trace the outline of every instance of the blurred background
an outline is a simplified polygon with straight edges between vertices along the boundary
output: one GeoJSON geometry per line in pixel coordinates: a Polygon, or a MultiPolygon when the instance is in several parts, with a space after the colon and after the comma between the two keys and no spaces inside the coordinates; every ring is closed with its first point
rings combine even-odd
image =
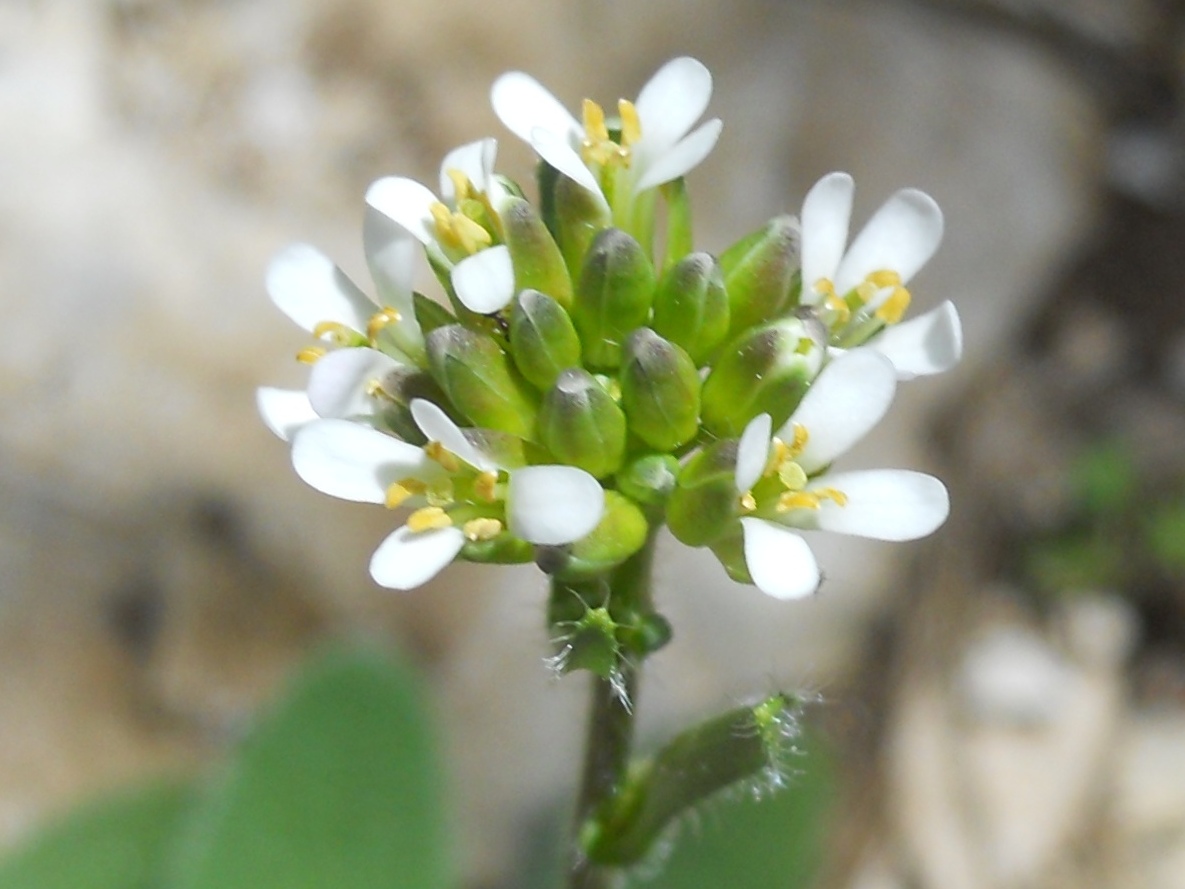
{"type": "Polygon", "coordinates": [[[793,212],[820,174],[847,169],[858,182],[854,228],[899,186],[928,190],[947,213],[947,241],[913,286],[916,313],[951,298],[962,314],[968,350],[955,372],[902,386],[894,410],[851,463],[924,469],[947,480],[954,504],[951,522],[930,541],[904,546],[817,540],[827,582],[813,601],[781,604],[728,581],[712,556],[665,543],[656,594],[677,635],[648,668],[640,709],[644,739],[776,687],[806,689],[823,699],[810,713],[838,771],[821,885],[851,889],[1041,889],[1064,886],[1181,889],[1185,875],[1185,6],[1177,0],[507,0],[497,4],[452,0],[4,0],[0,7],[0,845],[12,843],[80,799],[145,775],[213,762],[245,731],[256,709],[317,642],[342,635],[390,639],[428,675],[445,744],[468,887],[510,887],[531,867],[533,831],[561,808],[578,774],[584,683],[548,674],[543,580],[535,570],[453,567],[429,587],[403,594],[374,588],[364,566],[391,521],[383,510],[334,502],[304,487],[254,412],[255,386],[300,384],[302,334],[268,302],[261,280],[272,253],[293,240],[315,243],[362,283],[361,199],[368,182],[394,172],[434,183],[445,150],[488,134],[500,137],[500,171],[529,183],[530,154],[500,127],[487,103],[493,77],[515,67],[533,73],[567,103],[632,97],[659,64],[679,53],[698,56],[716,75],[710,113],[726,121],[716,152],[690,176],[699,244],[715,252],[778,212],[793,212]]]}

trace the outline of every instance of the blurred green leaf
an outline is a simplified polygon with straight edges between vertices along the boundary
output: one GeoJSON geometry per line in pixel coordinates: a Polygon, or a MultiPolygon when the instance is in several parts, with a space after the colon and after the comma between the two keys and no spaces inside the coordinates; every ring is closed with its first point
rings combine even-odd
{"type": "Polygon", "coordinates": [[[1122,541],[1113,537],[1082,533],[1076,535],[1060,537],[1037,542],[1029,547],[1025,560],[1025,569],[1028,576],[1037,588],[1047,593],[1060,594],[1091,590],[1124,588],[1128,577],[1127,571],[1128,561],[1122,541]]]}
{"type": "Polygon", "coordinates": [[[170,889],[443,889],[453,882],[439,767],[417,681],[407,671],[376,655],[337,653],[322,660],[301,677],[271,717],[257,727],[220,785],[200,802],[178,845],[170,889]]]}
{"type": "Polygon", "coordinates": [[[1135,464],[1130,451],[1118,443],[1094,445],[1080,456],[1071,469],[1071,483],[1085,510],[1091,515],[1102,516],[1124,510],[1132,504],[1138,491],[1139,481],[1135,464]]]}
{"type": "Polygon", "coordinates": [[[1149,518],[1147,525],[1147,545],[1153,558],[1161,570],[1171,574],[1185,573],[1185,500],[1160,505],[1149,518]]]}
{"type": "Polygon", "coordinates": [[[188,788],[158,784],[97,801],[80,809],[42,831],[0,863],[0,889],[158,889],[162,862],[173,837],[179,817],[192,800],[188,788]]]}

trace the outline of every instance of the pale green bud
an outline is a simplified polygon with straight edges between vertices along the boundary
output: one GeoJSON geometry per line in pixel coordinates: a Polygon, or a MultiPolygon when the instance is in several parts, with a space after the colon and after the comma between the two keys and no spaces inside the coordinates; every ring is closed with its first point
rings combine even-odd
{"type": "Polygon", "coordinates": [[[505,432],[530,440],[534,435],[536,413],[535,396],[514,369],[507,355],[492,338],[457,324],[435,329],[427,336],[426,343],[432,375],[448,396],[453,405],[475,425],[505,432]]]}
{"type": "Polygon", "coordinates": [[[781,427],[790,417],[821,368],[826,352],[826,332],[820,322],[810,317],[787,317],[744,333],[729,343],[719,355],[703,386],[703,425],[709,432],[722,438],[738,437],[749,421],[761,413],[770,413],[774,429],[781,427]]]}
{"type": "Polygon", "coordinates": [[[768,222],[764,228],[747,236],[729,248],[721,255],[720,260],[730,304],[730,333],[735,335],[754,325],[776,318],[790,307],[795,279],[800,270],[800,248],[801,232],[798,220],[791,216],[778,216],[768,222]]]}
{"type": "Polygon", "coordinates": [[[554,387],[545,394],[538,416],[539,441],[561,462],[581,468],[598,478],[611,474],[621,467],[626,447],[626,419],[621,409],[614,400],[590,374],[579,368],[569,368],[559,375],[554,387]]]}
{"type": "Polygon", "coordinates": [[[624,494],[645,507],[660,508],[664,505],[675,486],[680,469],[679,462],[674,456],[667,454],[647,454],[632,461],[618,473],[616,481],[618,489],[624,494]]]}
{"type": "Polygon", "coordinates": [[[652,448],[661,451],[671,451],[692,439],[698,432],[701,382],[694,363],[685,351],[648,328],[639,328],[626,341],[619,377],[622,393],[622,402],[631,432],[652,448]]]}
{"type": "Polygon", "coordinates": [[[511,354],[517,368],[528,381],[541,390],[549,389],[564,370],[581,364],[580,342],[574,326],[568,314],[558,302],[537,290],[523,290],[515,297],[511,305],[509,328],[511,354]]]}
{"type": "Polygon", "coordinates": [[[501,206],[500,213],[506,244],[509,249],[515,272],[515,290],[533,289],[541,291],[567,308],[572,302],[572,281],[557,244],[532,205],[522,198],[510,198],[501,206]]]}
{"type": "Polygon", "coordinates": [[[736,530],[740,496],[735,485],[737,440],[729,439],[713,443],[694,454],[682,468],[677,483],[667,503],[666,520],[673,535],[684,544],[695,547],[712,544],[736,530]]]}
{"type": "Polygon", "coordinates": [[[631,332],[647,322],[656,284],[653,266],[640,244],[633,238],[619,229],[606,229],[598,234],[588,252],[578,284],[572,315],[582,343],[586,364],[595,368],[611,369],[620,366],[622,343],[631,332]]]}
{"type": "Polygon", "coordinates": [[[643,547],[649,533],[649,525],[645,516],[635,503],[617,491],[605,491],[605,509],[601,521],[593,531],[584,538],[563,547],[537,548],[551,551],[537,554],[537,562],[558,580],[578,583],[600,577],[624,562],[643,547]]]}
{"type": "Polygon", "coordinates": [[[578,280],[587,253],[597,233],[607,228],[610,223],[610,216],[603,204],[587,189],[566,176],[559,176],[553,191],[555,229],[562,253],[573,279],[578,280]]]}
{"type": "Polygon", "coordinates": [[[661,278],[654,299],[654,313],[651,326],[658,334],[685,349],[697,366],[705,364],[714,351],[726,338],[729,328],[729,303],[721,269],[713,257],[706,253],[691,253],[671,267],[661,278]]]}

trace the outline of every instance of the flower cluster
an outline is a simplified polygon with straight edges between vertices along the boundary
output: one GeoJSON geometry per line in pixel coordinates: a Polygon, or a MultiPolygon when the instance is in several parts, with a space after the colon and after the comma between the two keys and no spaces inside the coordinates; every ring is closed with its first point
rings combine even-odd
{"type": "Polygon", "coordinates": [[[950,303],[908,321],[909,282],[940,244],[943,224],[940,208],[923,192],[907,189],[892,196],[848,245],[854,182],[843,172],[827,175],[808,192],[798,217],[778,216],[716,256],[694,249],[684,176],[709,154],[721,131],[718,119],[696,125],[711,99],[711,74],[693,58],[665,64],[634,101],[620,100],[614,118],[586,99],[579,119],[524,72],[506,73],[492,87],[493,108],[508,128],[532,146],[540,158],[537,205],[514,182],[495,173],[496,143],[490,138],[459,147],[443,159],[438,193],[408,178],[385,177],[367,191],[363,243],[374,286],[372,300],[313,246],[292,246],[276,257],[267,276],[270,296],[312,339],[297,357],[311,366],[307,390],[260,389],[257,402],[266,423],[291,444],[294,469],[309,485],[334,496],[406,511],[403,524],[377,547],[370,568],[377,583],[402,590],[424,583],[457,557],[480,562],[535,562],[559,580],[585,581],[605,574],[639,551],[662,524],[686,545],[710,547],[732,577],[779,598],[800,598],[818,588],[820,572],[800,529],[822,529],[893,541],[931,534],[948,516],[947,490],[932,476],[901,470],[838,472],[831,465],[886,414],[898,381],[943,371],[958,361],[962,344],[958,316],[950,303]],[[411,290],[418,256],[425,256],[446,298],[438,302],[411,290]]]}

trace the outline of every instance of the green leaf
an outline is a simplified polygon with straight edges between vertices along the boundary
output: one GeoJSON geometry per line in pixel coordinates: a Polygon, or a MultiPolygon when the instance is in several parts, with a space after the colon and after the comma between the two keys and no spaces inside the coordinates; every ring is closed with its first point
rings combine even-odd
{"type": "Polygon", "coordinates": [[[180,816],[192,799],[188,789],[177,785],[157,784],[90,803],[34,836],[0,863],[0,889],[158,889],[162,862],[172,840],[180,816]]]}
{"type": "Polygon", "coordinates": [[[1071,469],[1071,483],[1081,500],[1084,509],[1091,515],[1103,516],[1123,510],[1132,505],[1139,488],[1139,480],[1132,453],[1119,442],[1093,446],[1079,457],[1071,469]]]}
{"type": "Polygon", "coordinates": [[[323,659],[302,676],[269,719],[258,726],[223,780],[199,805],[179,845],[171,889],[442,889],[451,885],[453,875],[435,746],[414,676],[377,655],[338,652],[323,659]]]}

